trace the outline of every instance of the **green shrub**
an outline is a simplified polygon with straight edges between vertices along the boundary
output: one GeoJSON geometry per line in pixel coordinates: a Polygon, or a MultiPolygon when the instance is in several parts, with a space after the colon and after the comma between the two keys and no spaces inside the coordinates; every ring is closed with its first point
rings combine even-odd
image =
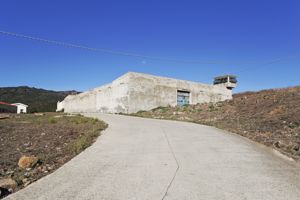
{"type": "Polygon", "coordinates": [[[137,112],[137,114],[141,114],[146,112],[147,111],[141,110],[137,112]]]}
{"type": "Polygon", "coordinates": [[[81,136],[81,137],[72,142],[69,146],[69,150],[74,153],[77,154],[79,153],[88,147],[90,144],[89,140],[87,136],[81,136]]]}
{"type": "Polygon", "coordinates": [[[70,121],[76,124],[82,124],[87,123],[91,120],[94,120],[92,119],[91,119],[83,117],[75,117],[70,121]]]}
{"type": "Polygon", "coordinates": [[[217,110],[215,106],[212,104],[210,104],[208,108],[209,108],[209,112],[212,112],[217,110]]]}
{"type": "Polygon", "coordinates": [[[162,106],[152,109],[153,112],[157,112],[156,111],[163,113],[167,112],[169,109],[169,107],[163,107],[162,106]]]}
{"type": "Polygon", "coordinates": [[[52,124],[58,123],[57,122],[57,120],[53,118],[52,118],[48,121],[52,124]]]}

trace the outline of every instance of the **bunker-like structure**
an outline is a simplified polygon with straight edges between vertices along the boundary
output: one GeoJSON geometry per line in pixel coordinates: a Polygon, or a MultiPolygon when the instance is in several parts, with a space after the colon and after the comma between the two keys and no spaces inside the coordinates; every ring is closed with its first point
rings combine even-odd
{"type": "Polygon", "coordinates": [[[228,76],[216,77],[214,85],[205,84],[156,76],[145,74],[132,72],[128,72],[111,83],[79,94],[67,96],[63,101],[57,103],[57,111],[62,111],[70,113],[92,112],[113,113],[134,113],[143,110],[149,110],[161,106],[171,106],[202,103],[223,101],[228,99],[232,99],[232,90],[236,84],[236,80],[234,76],[228,76]],[[229,77],[226,79],[223,77],[229,77]]]}

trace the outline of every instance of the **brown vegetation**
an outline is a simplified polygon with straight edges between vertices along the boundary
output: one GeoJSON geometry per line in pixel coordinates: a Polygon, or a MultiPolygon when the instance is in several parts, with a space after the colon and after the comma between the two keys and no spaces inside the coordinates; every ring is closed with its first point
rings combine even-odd
{"type": "Polygon", "coordinates": [[[93,143],[102,130],[106,128],[106,124],[96,119],[88,118],[76,115],[69,115],[53,113],[46,113],[44,114],[30,114],[20,115],[12,114],[7,118],[0,120],[0,184],[1,182],[0,189],[7,193],[6,189],[10,189],[14,191],[22,188],[42,177],[54,171],[93,143]],[[3,188],[10,183],[16,182],[17,186],[14,188],[3,188]]]}

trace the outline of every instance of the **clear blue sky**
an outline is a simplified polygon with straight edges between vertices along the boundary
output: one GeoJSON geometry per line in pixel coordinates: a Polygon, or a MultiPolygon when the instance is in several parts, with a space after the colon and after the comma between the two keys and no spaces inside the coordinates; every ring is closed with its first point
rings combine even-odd
{"type": "Polygon", "coordinates": [[[212,63],[186,63],[162,61],[114,55],[87,51],[81,49],[67,48],[34,41],[25,40],[8,36],[0,35],[0,67],[1,71],[0,86],[14,86],[25,85],[56,90],[68,90],[73,89],[83,91],[109,82],[128,71],[141,72],[207,83],[211,83],[214,76],[230,73],[239,75],[239,86],[234,92],[300,85],[300,0],[213,0],[199,1],[151,0],[147,1],[139,0],[99,1],[85,0],[25,0],[1,0],[0,5],[0,30],[18,33],[31,36],[84,45],[90,47],[107,49],[157,57],[172,59],[206,61],[212,63]]]}

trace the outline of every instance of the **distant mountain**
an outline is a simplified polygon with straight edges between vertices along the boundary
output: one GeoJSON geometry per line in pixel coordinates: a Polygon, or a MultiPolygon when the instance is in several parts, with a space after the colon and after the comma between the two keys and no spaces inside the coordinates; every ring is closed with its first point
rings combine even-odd
{"type": "Polygon", "coordinates": [[[67,95],[72,94],[77,94],[80,92],[74,91],[54,91],[36,88],[32,87],[25,86],[21,86],[19,87],[0,87],[0,101],[6,102],[9,103],[23,103],[29,105],[28,110],[28,112],[53,112],[56,110],[56,106],[57,102],[63,100],[67,95]]]}

